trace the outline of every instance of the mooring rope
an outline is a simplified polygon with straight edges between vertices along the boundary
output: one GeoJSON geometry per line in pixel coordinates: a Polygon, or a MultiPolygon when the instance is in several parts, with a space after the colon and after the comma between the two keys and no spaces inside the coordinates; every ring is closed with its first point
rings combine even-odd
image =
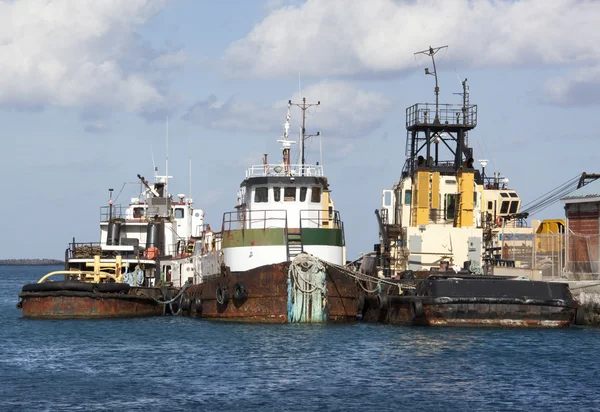
{"type": "Polygon", "coordinates": [[[140,294],[150,298],[152,299],[158,303],[164,305],[170,304],[174,302],[183,295],[184,291],[190,286],[193,284],[189,281],[186,281],[179,292],[171,299],[166,301],[162,301],[158,299],[143,292],[140,292],[140,294]]]}
{"type": "Polygon", "coordinates": [[[321,322],[326,321],[327,314],[326,310],[327,304],[326,269],[321,260],[313,256],[306,254],[300,254],[294,258],[289,267],[288,272],[288,316],[290,322],[321,322]]]}

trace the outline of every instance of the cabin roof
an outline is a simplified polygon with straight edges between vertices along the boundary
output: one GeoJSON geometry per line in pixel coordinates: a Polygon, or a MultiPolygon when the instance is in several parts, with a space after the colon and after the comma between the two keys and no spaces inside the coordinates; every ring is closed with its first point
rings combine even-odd
{"type": "Polygon", "coordinates": [[[593,181],[561,198],[562,203],[570,203],[589,202],[600,201],[600,178],[593,181]]]}
{"type": "Polygon", "coordinates": [[[328,186],[327,178],[319,176],[292,176],[294,177],[286,176],[256,176],[254,177],[249,177],[242,182],[240,186],[253,187],[253,186],[270,184],[275,185],[311,186],[316,185],[322,186],[326,190],[328,186]]]}

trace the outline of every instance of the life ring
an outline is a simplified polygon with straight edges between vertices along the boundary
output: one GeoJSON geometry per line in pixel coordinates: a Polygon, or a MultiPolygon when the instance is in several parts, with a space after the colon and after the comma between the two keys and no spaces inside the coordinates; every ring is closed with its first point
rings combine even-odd
{"type": "Polygon", "coordinates": [[[149,260],[154,260],[160,253],[159,249],[156,247],[150,247],[145,250],[143,254],[144,258],[151,259],[149,260]]]}
{"type": "Polygon", "coordinates": [[[503,220],[502,216],[497,216],[496,221],[497,226],[502,226],[503,222],[503,220]]]}
{"type": "Polygon", "coordinates": [[[424,314],[424,310],[422,302],[420,299],[415,299],[411,301],[410,306],[410,313],[411,317],[413,320],[421,318],[424,314]]]}
{"type": "Polygon", "coordinates": [[[218,304],[222,306],[224,306],[228,303],[229,299],[229,296],[228,291],[226,287],[218,286],[216,292],[216,299],[218,304]]]}
{"type": "Polygon", "coordinates": [[[247,288],[243,282],[239,281],[234,285],[233,298],[237,303],[241,303],[248,299],[248,295],[247,288]]]}

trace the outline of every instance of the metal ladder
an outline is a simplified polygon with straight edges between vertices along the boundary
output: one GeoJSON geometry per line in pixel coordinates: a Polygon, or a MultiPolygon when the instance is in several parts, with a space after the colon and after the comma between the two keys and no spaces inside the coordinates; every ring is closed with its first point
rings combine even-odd
{"type": "Polygon", "coordinates": [[[301,229],[287,229],[286,233],[286,239],[287,255],[288,261],[293,260],[296,256],[304,251],[303,248],[302,234],[301,229]]]}

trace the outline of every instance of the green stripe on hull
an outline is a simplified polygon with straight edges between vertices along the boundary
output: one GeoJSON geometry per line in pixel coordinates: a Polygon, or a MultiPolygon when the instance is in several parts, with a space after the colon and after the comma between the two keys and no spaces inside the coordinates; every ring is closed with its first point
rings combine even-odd
{"type": "Polygon", "coordinates": [[[271,228],[269,229],[256,229],[234,230],[223,232],[222,247],[225,248],[251,246],[272,246],[285,245],[285,230],[282,228],[271,228]]]}
{"type": "Polygon", "coordinates": [[[339,247],[343,246],[342,237],[342,233],[341,229],[333,229],[311,228],[303,228],[302,231],[302,236],[303,244],[306,245],[340,246],[339,247]]]}
{"type": "MultiPolygon", "coordinates": [[[[268,229],[257,229],[235,230],[227,231],[223,232],[222,247],[225,248],[256,246],[286,246],[285,228],[270,228],[268,229]]],[[[343,246],[342,231],[340,229],[304,228],[302,231],[302,241],[305,246],[343,246]]]]}

